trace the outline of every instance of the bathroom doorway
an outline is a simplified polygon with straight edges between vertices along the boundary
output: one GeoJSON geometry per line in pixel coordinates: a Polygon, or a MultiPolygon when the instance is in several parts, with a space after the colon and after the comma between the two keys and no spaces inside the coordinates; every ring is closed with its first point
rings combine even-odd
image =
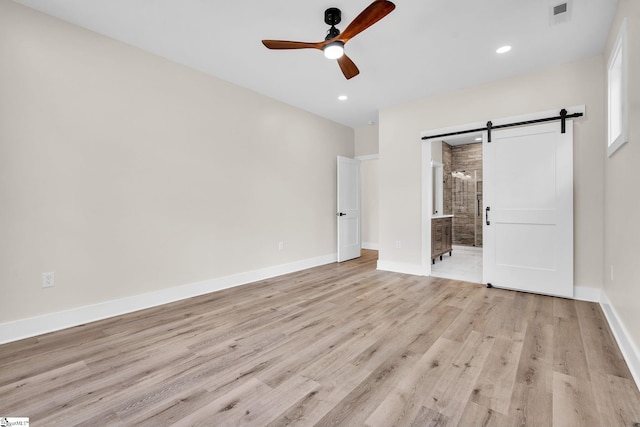
{"type": "MultiPolygon", "coordinates": [[[[477,134],[469,134],[432,142],[432,158],[442,164],[442,216],[451,216],[452,251],[434,260],[431,269],[433,276],[482,283],[483,247],[483,212],[482,135],[479,131],[477,134]]],[[[432,220],[441,215],[436,214],[432,220]]]]}
{"type": "MultiPolygon", "coordinates": [[[[473,193],[473,185],[468,184],[475,179],[476,213],[482,224],[482,235],[473,230],[474,246],[460,245],[461,241],[453,236],[450,256],[441,249],[436,260],[427,255],[421,260],[426,274],[487,284],[487,286],[565,297],[573,297],[573,270],[574,258],[573,233],[573,121],[566,119],[584,116],[584,106],[575,106],[568,109],[547,110],[518,116],[505,117],[483,123],[469,123],[465,125],[430,130],[422,133],[423,183],[423,254],[429,254],[429,245],[446,242],[451,235],[439,240],[433,226],[444,219],[435,217],[431,210],[433,186],[441,185],[451,186],[450,219],[455,218],[453,184],[454,175],[467,183],[461,186],[464,191],[473,193]],[[475,156],[481,168],[468,164],[456,163],[453,157],[457,146],[473,145],[482,142],[482,147],[475,156]],[[443,175],[443,180],[433,181],[431,167],[440,155],[443,170],[451,147],[451,165],[443,175]],[[483,208],[479,216],[476,208],[479,203],[483,208]]],[[[458,194],[461,210],[470,210],[463,195],[458,194]]]]}

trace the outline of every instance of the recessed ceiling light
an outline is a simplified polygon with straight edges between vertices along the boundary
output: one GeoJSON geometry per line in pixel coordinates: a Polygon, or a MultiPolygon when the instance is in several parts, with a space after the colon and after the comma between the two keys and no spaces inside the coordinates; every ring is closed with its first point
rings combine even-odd
{"type": "Polygon", "coordinates": [[[482,141],[482,137],[477,137],[476,136],[475,141],[482,141]]]}
{"type": "Polygon", "coordinates": [[[501,47],[496,50],[496,53],[500,54],[505,53],[511,50],[512,47],[510,45],[506,45],[501,47]]]}
{"type": "Polygon", "coordinates": [[[338,95],[338,100],[342,101],[346,101],[348,99],[347,95],[340,95],[339,97],[338,95]]]}

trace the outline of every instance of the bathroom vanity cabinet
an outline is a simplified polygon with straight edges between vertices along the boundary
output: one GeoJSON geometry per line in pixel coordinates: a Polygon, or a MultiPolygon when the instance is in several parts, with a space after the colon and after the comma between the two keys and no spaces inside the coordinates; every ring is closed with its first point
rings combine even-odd
{"type": "Polygon", "coordinates": [[[452,253],[452,215],[445,215],[443,216],[433,217],[431,221],[431,234],[432,240],[431,251],[432,263],[435,263],[435,259],[439,256],[442,261],[442,255],[448,252],[451,257],[452,253]]]}

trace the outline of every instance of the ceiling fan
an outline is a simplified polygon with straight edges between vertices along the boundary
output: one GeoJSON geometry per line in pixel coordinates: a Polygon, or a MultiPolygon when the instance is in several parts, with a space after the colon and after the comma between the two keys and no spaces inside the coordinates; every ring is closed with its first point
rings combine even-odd
{"type": "Polygon", "coordinates": [[[344,45],[351,39],[383,18],[395,9],[395,4],[387,0],[375,0],[356,17],[346,28],[342,33],[334,26],[341,22],[341,11],[336,8],[330,8],[325,11],[325,23],[331,26],[324,41],[318,42],[306,42],[275,40],[262,40],[262,42],[268,49],[301,49],[310,48],[322,50],[327,58],[332,59],[336,59],[346,79],[350,79],[360,73],[355,63],[344,53],[344,45]]]}

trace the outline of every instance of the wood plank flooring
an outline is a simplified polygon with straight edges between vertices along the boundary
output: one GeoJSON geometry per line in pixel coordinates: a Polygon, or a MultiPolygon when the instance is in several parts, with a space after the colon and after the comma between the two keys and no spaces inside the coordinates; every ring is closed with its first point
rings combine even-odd
{"type": "Polygon", "coordinates": [[[640,396],[601,311],[596,304],[502,290],[446,279],[417,277],[374,270],[378,253],[366,250],[359,260],[324,266],[159,307],[0,346],[0,416],[29,416],[32,426],[73,425],[100,426],[458,426],[640,426],[640,396]]]}

